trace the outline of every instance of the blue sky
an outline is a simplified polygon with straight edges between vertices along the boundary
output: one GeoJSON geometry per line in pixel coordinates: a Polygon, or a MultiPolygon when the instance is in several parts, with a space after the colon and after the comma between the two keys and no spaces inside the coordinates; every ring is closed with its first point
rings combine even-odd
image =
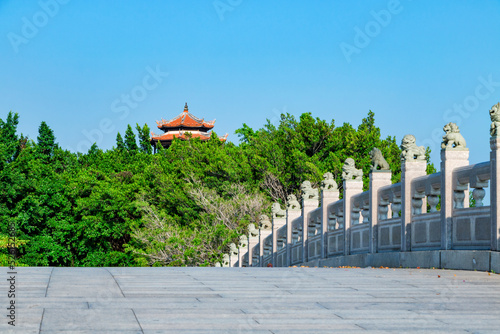
{"type": "Polygon", "coordinates": [[[471,164],[489,159],[489,108],[500,100],[500,0],[468,1],[453,0],[445,1],[386,0],[378,1],[286,1],[212,0],[154,1],[0,0],[0,119],[11,110],[21,114],[19,131],[35,140],[41,120],[46,121],[54,131],[61,147],[85,152],[93,141],[106,150],[114,146],[117,130],[123,134],[127,124],[144,123],[155,129],[155,120],[174,117],[181,112],[186,101],[194,115],[217,120],[215,130],[220,136],[229,133],[229,141],[239,142],[234,132],[245,123],[254,128],[261,128],[268,118],[276,123],[280,113],[287,112],[298,117],[305,112],[340,125],[347,121],[356,127],[371,109],[384,136],[395,135],[398,143],[405,134],[415,134],[418,145],[429,145],[433,150],[432,161],[439,165],[439,146],[445,123],[453,121],[458,123],[469,148],[471,164]]]}

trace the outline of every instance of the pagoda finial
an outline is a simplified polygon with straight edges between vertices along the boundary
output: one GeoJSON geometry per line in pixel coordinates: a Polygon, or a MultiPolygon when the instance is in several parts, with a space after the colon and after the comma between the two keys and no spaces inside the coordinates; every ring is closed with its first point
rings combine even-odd
{"type": "Polygon", "coordinates": [[[187,102],[185,103],[184,112],[188,112],[188,107],[187,102]]]}

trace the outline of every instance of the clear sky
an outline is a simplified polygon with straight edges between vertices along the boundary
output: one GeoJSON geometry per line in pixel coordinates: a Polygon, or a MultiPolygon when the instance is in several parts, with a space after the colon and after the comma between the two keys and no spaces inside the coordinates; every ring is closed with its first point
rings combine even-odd
{"type": "Polygon", "coordinates": [[[280,113],[287,112],[297,116],[305,112],[340,125],[347,121],[356,127],[371,109],[383,136],[395,135],[398,142],[408,133],[415,134],[418,145],[428,145],[433,149],[432,160],[439,165],[439,149],[443,124],[457,121],[470,149],[470,163],[489,160],[489,108],[500,100],[500,0],[399,1],[253,0],[104,1],[50,0],[33,1],[0,0],[0,118],[4,119],[10,110],[20,113],[20,132],[35,140],[41,120],[46,122],[54,131],[60,145],[73,151],[87,151],[92,139],[104,150],[114,146],[117,130],[123,134],[127,124],[146,123],[157,132],[155,120],[171,118],[180,113],[186,101],[192,113],[208,120],[217,119],[215,130],[220,136],[229,133],[229,141],[239,142],[234,132],[245,123],[256,129],[264,125],[266,118],[276,122],[280,113]]]}

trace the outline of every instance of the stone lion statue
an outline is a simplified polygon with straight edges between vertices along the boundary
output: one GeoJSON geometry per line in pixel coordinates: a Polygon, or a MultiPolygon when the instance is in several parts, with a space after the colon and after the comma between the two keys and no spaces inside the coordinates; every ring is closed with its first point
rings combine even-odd
{"type": "Polygon", "coordinates": [[[272,215],[273,218],[283,218],[287,215],[286,214],[285,210],[283,210],[278,202],[274,202],[271,207],[272,215]]]}
{"type": "Polygon", "coordinates": [[[420,146],[420,147],[416,145],[416,140],[415,136],[409,134],[405,135],[400,146],[403,152],[401,154],[402,160],[412,160],[425,161],[425,150],[424,146],[420,146]]]}
{"type": "Polygon", "coordinates": [[[456,123],[454,123],[450,122],[443,127],[444,132],[445,130],[445,135],[442,137],[443,139],[441,146],[442,149],[449,148],[465,148],[466,146],[466,142],[464,138],[460,133],[459,129],[456,123]]]}
{"type": "Polygon", "coordinates": [[[347,158],[342,168],[342,178],[345,180],[351,180],[355,179],[362,178],[363,174],[362,170],[358,169],[355,168],[355,163],[354,159],[350,158],[347,158]]]}
{"type": "Polygon", "coordinates": [[[338,190],[338,187],[331,172],[326,172],[323,176],[324,179],[322,180],[321,185],[321,189],[324,190],[338,190]]]}
{"type": "Polygon", "coordinates": [[[259,231],[252,222],[248,226],[248,230],[250,238],[251,237],[258,237],[259,235],[259,231]]]}
{"type": "Polygon", "coordinates": [[[261,215],[259,218],[259,227],[262,229],[267,230],[272,228],[272,225],[267,215],[261,215]]]}
{"type": "Polygon", "coordinates": [[[290,210],[299,210],[301,209],[300,204],[297,199],[295,195],[291,194],[292,195],[288,195],[287,200],[287,209],[290,210]]]}
{"type": "Polygon", "coordinates": [[[318,189],[314,189],[309,181],[305,180],[301,185],[302,199],[306,200],[308,199],[319,200],[318,189]]]}
{"type": "Polygon", "coordinates": [[[492,107],[489,112],[491,121],[492,121],[490,129],[490,134],[492,137],[497,136],[499,135],[498,128],[500,128],[500,103],[498,103],[493,106],[492,107]]]}
{"type": "Polygon", "coordinates": [[[230,255],[234,255],[237,256],[238,254],[238,250],[237,246],[233,243],[232,243],[229,245],[230,249],[230,255]]]}
{"type": "Polygon", "coordinates": [[[376,148],[373,148],[370,152],[370,157],[373,165],[372,166],[372,170],[377,170],[378,167],[380,167],[380,170],[390,170],[390,166],[389,165],[383,156],[380,149],[376,148]]]}
{"type": "Polygon", "coordinates": [[[248,239],[246,235],[241,235],[239,238],[239,245],[237,245],[241,248],[242,247],[246,247],[248,244],[248,239]]]}

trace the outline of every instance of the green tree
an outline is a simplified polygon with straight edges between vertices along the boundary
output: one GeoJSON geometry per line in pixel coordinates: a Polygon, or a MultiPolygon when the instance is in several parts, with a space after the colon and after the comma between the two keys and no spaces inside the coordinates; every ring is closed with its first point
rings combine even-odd
{"type": "Polygon", "coordinates": [[[138,147],[136,142],[136,138],[131,126],[129,124],[125,133],[125,145],[126,149],[130,152],[136,152],[138,151],[138,147]]]}
{"type": "Polygon", "coordinates": [[[120,151],[124,151],[125,149],[125,144],[121,135],[119,131],[117,134],[116,141],[116,149],[120,151]]]}
{"type": "Polygon", "coordinates": [[[146,123],[142,128],[141,128],[138,123],[136,123],[136,127],[138,134],[139,142],[142,153],[143,152],[147,154],[151,154],[152,152],[152,147],[150,141],[150,129],[146,123]]]}
{"type": "Polygon", "coordinates": [[[43,121],[42,122],[39,128],[39,134],[37,138],[37,141],[39,152],[47,156],[52,156],[54,149],[58,146],[55,142],[55,137],[52,129],[43,121]]]}
{"type": "Polygon", "coordinates": [[[21,148],[20,141],[16,133],[19,120],[19,115],[16,113],[9,112],[5,122],[0,118],[0,168],[2,168],[3,164],[12,162],[17,156],[21,148]]]}

